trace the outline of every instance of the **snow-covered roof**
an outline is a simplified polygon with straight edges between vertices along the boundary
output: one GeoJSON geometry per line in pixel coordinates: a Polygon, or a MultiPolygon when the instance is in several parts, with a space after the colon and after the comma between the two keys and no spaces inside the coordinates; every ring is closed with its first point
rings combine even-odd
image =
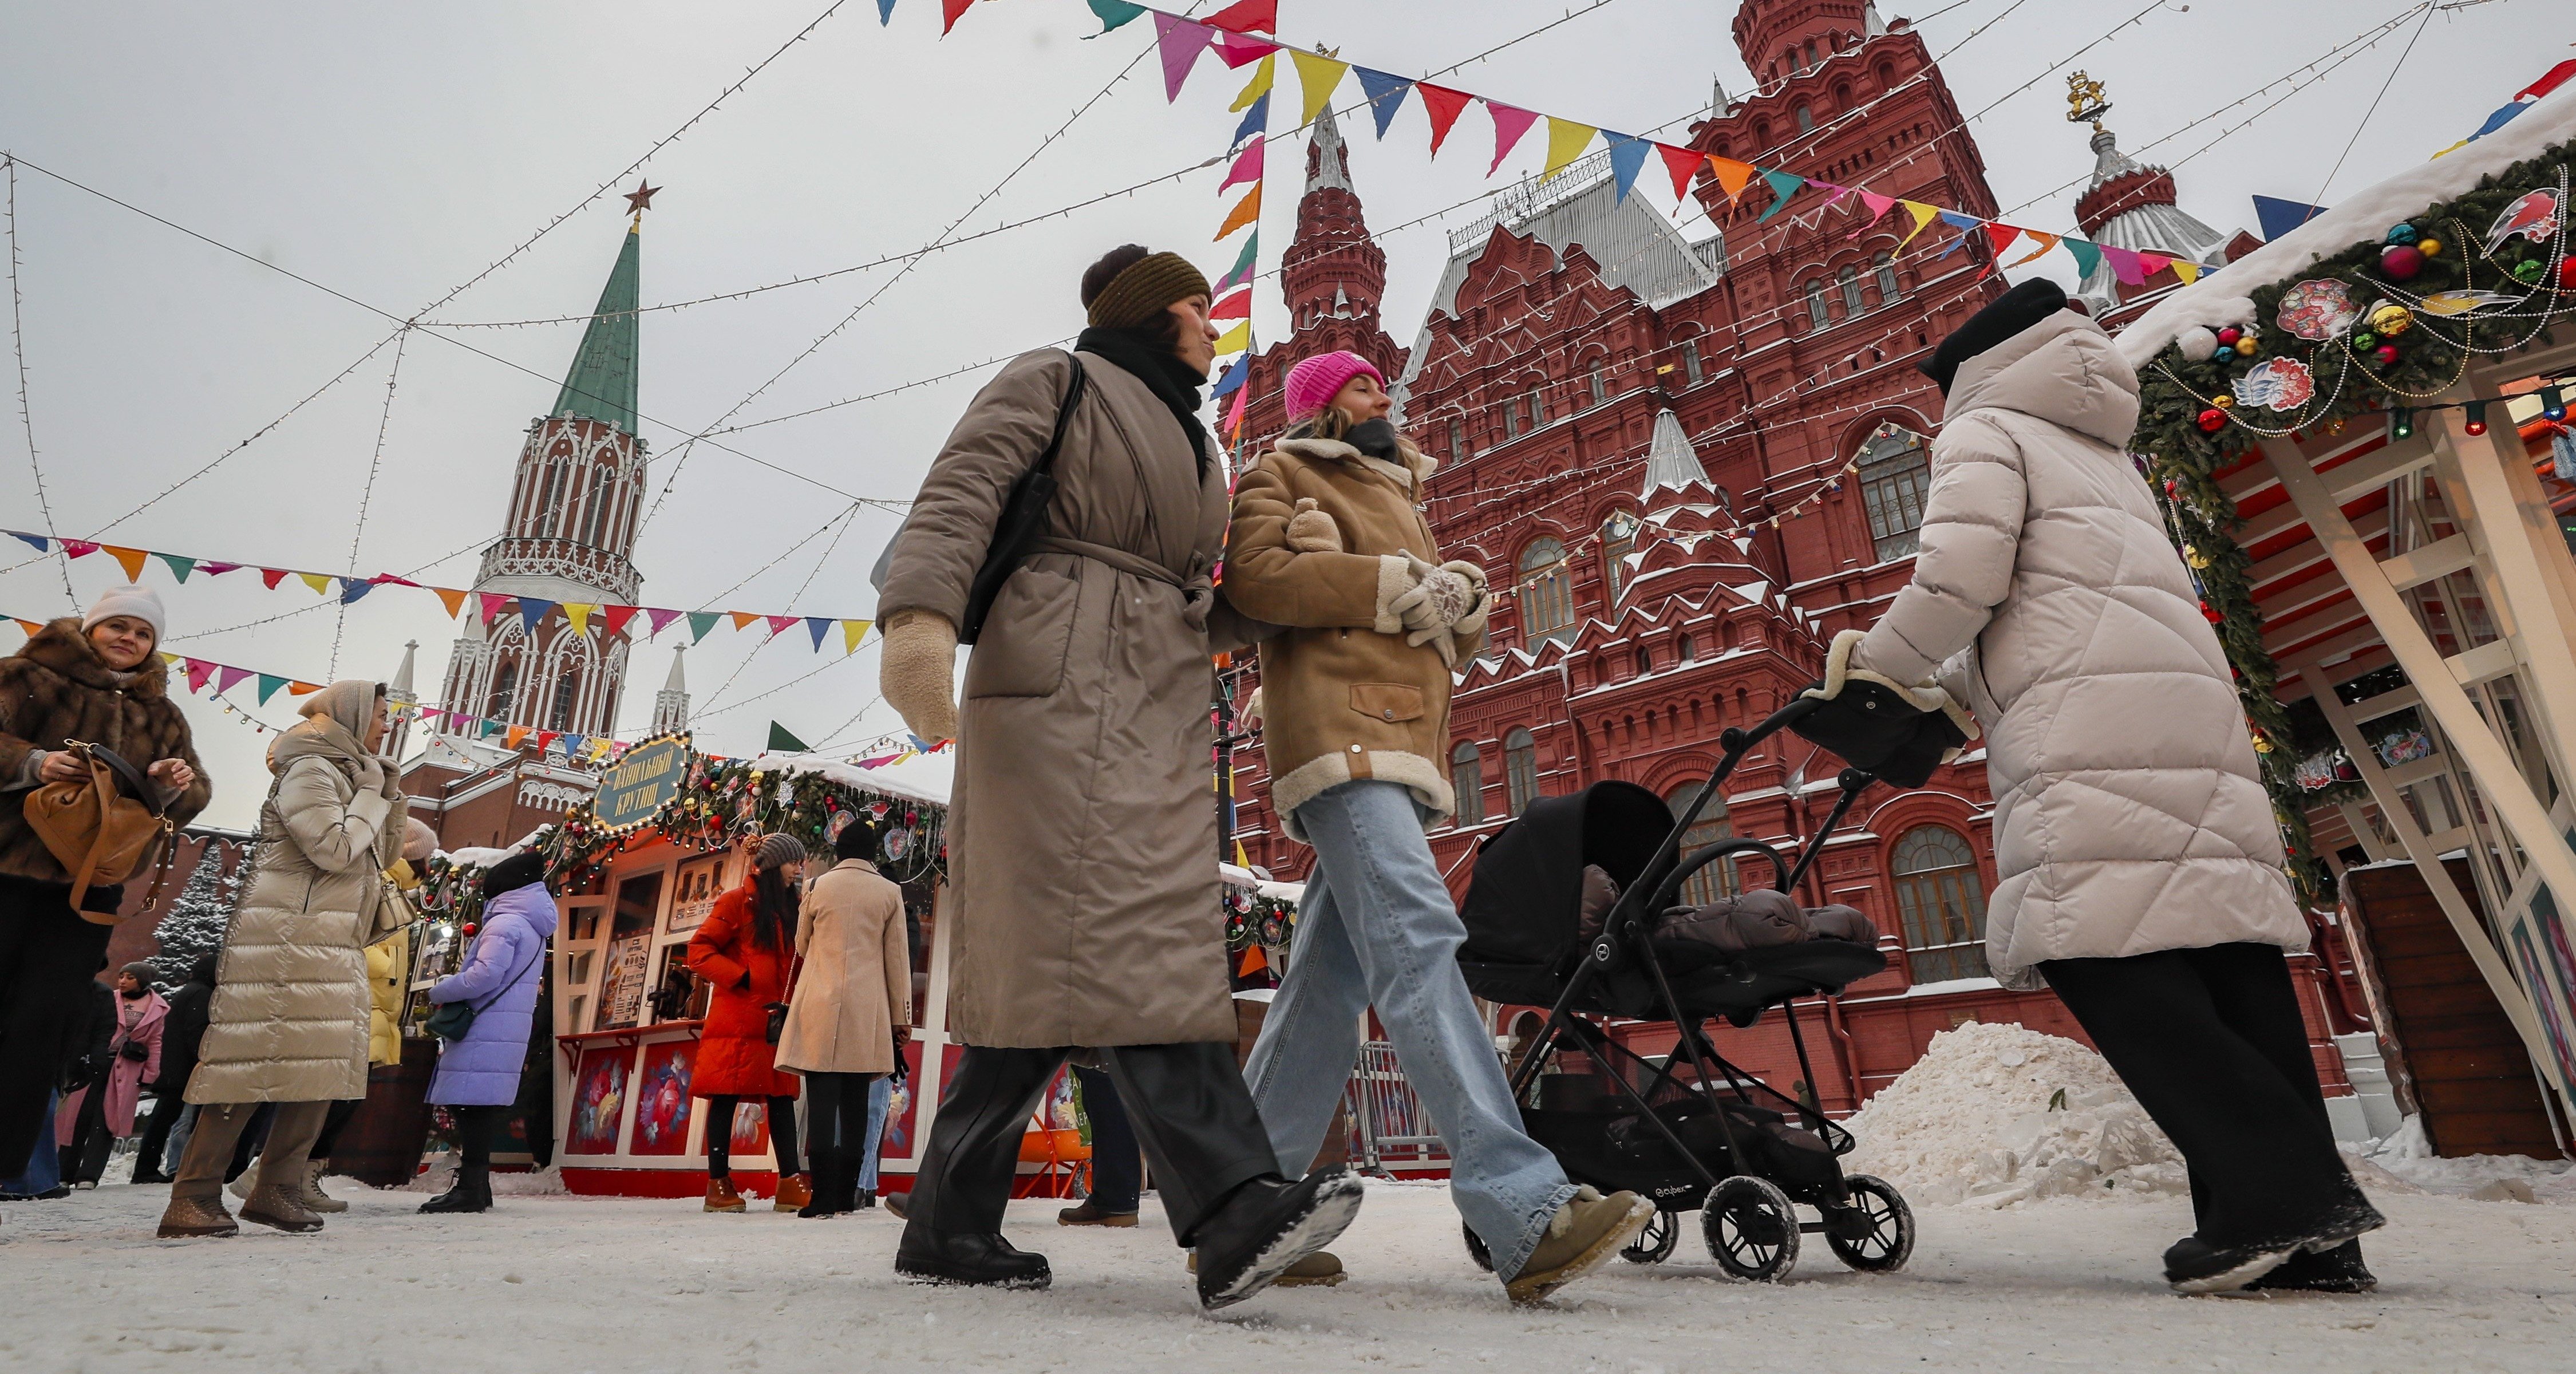
{"type": "Polygon", "coordinates": [[[953,748],[936,753],[912,753],[895,761],[868,768],[841,759],[807,753],[765,751],[750,761],[754,767],[766,773],[817,773],[845,785],[941,806],[948,805],[954,779],[955,753],[953,748]]]}
{"type": "Polygon", "coordinates": [[[2187,329],[2245,322],[2254,316],[2251,294],[2361,242],[2381,240],[2388,227],[2421,212],[2425,207],[2469,192],[2485,177],[2576,137],[2576,83],[2570,83],[2536,102],[2526,113],[2489,135],[2375,185],[2186,288],[2174,292],[2116,336],[2121,354],[2135,367],[2143,367],[2187,329]]]}

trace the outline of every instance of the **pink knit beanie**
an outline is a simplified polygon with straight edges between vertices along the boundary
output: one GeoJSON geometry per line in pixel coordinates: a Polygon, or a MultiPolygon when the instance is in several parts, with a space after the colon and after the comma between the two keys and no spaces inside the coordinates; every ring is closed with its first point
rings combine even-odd
{"type": "Polygon", "coordinates": [[[1336,351],[1306,358],[1290,369],[1283,386],[1283,398],[1290,421],[1301,420],[1324,409],[1353,377],[1363,374],[1370,376],[1383,388],[1387,383],[1379,370],[1366,359],[1347,351],[1336,351]]]}

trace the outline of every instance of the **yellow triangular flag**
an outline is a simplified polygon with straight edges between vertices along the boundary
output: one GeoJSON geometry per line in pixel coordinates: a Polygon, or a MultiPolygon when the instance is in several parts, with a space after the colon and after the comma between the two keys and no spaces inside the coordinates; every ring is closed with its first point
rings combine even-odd
{"type": "Polygon", "coordinates": [[[2025,230],[2027,236],[2040,242],[2038,247],[2023,258],[2005,265],[2009,268],[2026,264],[2054,248],[2062,237],[2041,231],[2025,230]]]}
{"type": "Polygon", "coordinates": [[[576,635],[586,633],[587,622],[591,615],[597,608],[594,604],[574,603],[563,603],[563,609],[575,629],[576,635]]]}
{"type": "Polygon", "coordinates": [[[1348,64],[1318,55],[1290,49],[1290,54],[1301,79],[1304,101],[1300,125],[1311,124],[1328,104],[1348,68],[1348,64]]]}
{"type": "Polygon", "coordinates": [[[2170,266],[2182,283],[2188,285],[2196,281],[2202,270],[2201,265],[2186,259],[2177,257],[2171,260],[2170,266]]]}
{"type": "Polygon", "coordinates": [[[1257,182],[1228,215],[1215,238],[1221,241],[1246,225],[1256,223],[1260,214],[1263,185],[1257,182]]]}
{"type": "Polygon", "coordinates": [[[1913,227],[1896,247],[1900,253],[1906,244],[1931,224],[1937,221],[1938,211],[1934,206],[1918,201],[1906,200],[1900,202],[1908,212],[1913,221],[1913,227]]]}
{"type": "Polygon", "coordinates": [[[1246,350],[1250,347],[1250,326],[1248,320],[1238,323],[1219,338],[1214,345],[1215,355],[1222,356],[1246,350]]]}
{"type": "Polygon", "coordinates": [[[334,580],[328,575],[306,572],[297,574],[299,579],[318,594],[329,595],[330,583],[334,580]]]}
{"type": "MultiPolygon", "coordinates": [[[[168,666],[177,666],[181,661],[183,656],[174,652],[163,651],[160,655],[168,666]]],[[[42,628],[37,626],[30,626],[30,634],[36,628],[42,628]]],[[[23,625],[30,624],[27,622],[19,622],[23,625]]]]}
{"type": "Polygon", "coordinates": [[[735,629],[742,630],[761,618],[757,613],[728,612],[735,629]]]}
{"type": "Polygon", "coordinates": [[[1549,128],[1548,157],[1540,179],[1542,183],[1548,181],[1581,156],[1598,132],[1597,128],[1549,116],[1547,120],[1549,128]]]}
{"type": "Polygon", "coordinates": [[[129,582],[139,582],[141,569],[147,556],[146,551],[127,547],[102,545],[123,568],[129,582]]]}
{"type": "Polygon", "coordinates": [[[840,622],[845,642],[845,655],[854,651],[859,645],[872,622],[864,620],[844,620],[840,622]]]}
{"type": "Polygon", "coordinates": [[[1246,110],[1263,95],[1271,90],[1275,77],[1275,54],[1261,58],[1251,80],[1229,108],[1232,113],[1246,110]]]}

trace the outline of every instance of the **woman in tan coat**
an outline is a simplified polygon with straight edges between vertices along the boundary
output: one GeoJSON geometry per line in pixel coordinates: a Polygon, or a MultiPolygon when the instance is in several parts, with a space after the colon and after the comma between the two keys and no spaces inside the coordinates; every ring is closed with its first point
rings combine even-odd
{"type": "Polygon", "coordinates": [[[1226,474],[1196,413],[1215,338],[1206,279],[1181,257],[1127,245],[1093,264],[1081,286],[1089,321],[1073,355],[1049,349],[1016,358],[980,393],[933,463],[891,556],[880,600],[883,694],[918,736],[959,741],[950,828],[951,1026],[970,1046],[933,1124],[896,1269],[928,1281],[1044,1287],[1045,1259],[1015,1250],[998,1234],[1024,1123],[1069,1052],[1096,1049],[1135,1120],[1177,1241],[1197,1247],[1200,1299],[1211,1308],[1243,1300],[1323,1244],[1357,1211],[1358,1184],[1338,1174],[1285,1183],[1235,1068],[1233,1015],[1216,874],[1216,812],[1208,774],[1215,686],[1210,656],[1240,642],[1210,587],[1227,520],[1226,474]],[[1044,538],[1002,584],[967,670],[962,725],[951,696],[958,628],[1010,494],[1060,431],[1044,538]]]}
{"type": "Polygon", "coordinates": [[[858,1183],[865,1149],[869,1096],[874,1080],[894,1072],[911,1024],[911,973],[901,890],[874,868],[879,828],[866,815],[854,815],[834,840],[835,865],[810,883],[802,903],[796,945],[801,960],[776,1054],[778,1068],[803,1076],[808,1100],[808,1149],[813,1179],[812,1200],[797,1213],[804,1217],[830,1216],[859,1210],[858,1183]]]}
{"type": "Polygon", "coordinates": [[[158,1233],[164,1237],[231,1235],[238,1229],[218,1198],[226,1165],[258,1102],[277,1104],[256,1179],[241,1217],[286,1231],[310,1231],[324,1224],[301,1200],[308,1158],[332,1100],[365,1097],[372,1005],[364,949],[384,934],[379,918],[396,919],[397,905],[384,902],[382,872],[398,857],[399,840],[387,838],[402,797],[392,761],[377,754],[386,729],[382,684],[345,679],[314,695],[300,708],[305,720],[281,734],[268,753],[276,781],[262,808],[255,874],[229,928],[198,1060],[185,1100],[202,1106],[158,1233]]]}
{"type": "Polygon", "coordinates": [[[1283,1169],[1299,1169],[1317,1157],[1357,1056],[1360,1017],[1373,1005],[1453,1160],[1451,1191],[1467,1224],[1484,1240],[1513,1301],[1537,1301],[1601,1263],[1653,1215],[1649,1200],[1573,1186],[1552,1154],[1529,1137],[1455,956],[1466,935],[1422,833],[1455,810],[1439,761],[1446,753],[1452,667],[1481,644],[1486,614],[1485,574],[1470,562],[1443,563],[1419,508],[1432,460],[1392,428],[1382,376],[1360,356],[1342,351],[1301,360],[1284,381],[1292,428],[1238,483],[1225,591],[1245,613],[1290,628],[1260,647],[1265,746],[1273,771],[1272,799],[1288,834],[1317,850],[1296,951],[1245,1071],[1283,1169]]]}

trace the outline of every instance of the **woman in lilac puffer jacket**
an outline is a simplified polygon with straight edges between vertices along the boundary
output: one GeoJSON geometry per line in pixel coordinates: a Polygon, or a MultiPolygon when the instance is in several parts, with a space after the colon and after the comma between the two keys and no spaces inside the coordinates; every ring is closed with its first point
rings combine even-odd
{"type": "Polygon", "coordinates": [[[485,904],[478,933],[463,969],[431,988],[429,1000],[439,1004],[466,1002],[477,1012],[464,1038],[444,1043],[427,1101],[452,1108],[463,1159],[453,1187],[420,1207],[423,1212],[477,1212],[490,1209],[489,1162],[492,1140],[505,1109],[517,1100],[548,941],[558,925],[557,905],[543,881],[544,859],[524,852],[493,866],[484,877],[485,904]]]}

